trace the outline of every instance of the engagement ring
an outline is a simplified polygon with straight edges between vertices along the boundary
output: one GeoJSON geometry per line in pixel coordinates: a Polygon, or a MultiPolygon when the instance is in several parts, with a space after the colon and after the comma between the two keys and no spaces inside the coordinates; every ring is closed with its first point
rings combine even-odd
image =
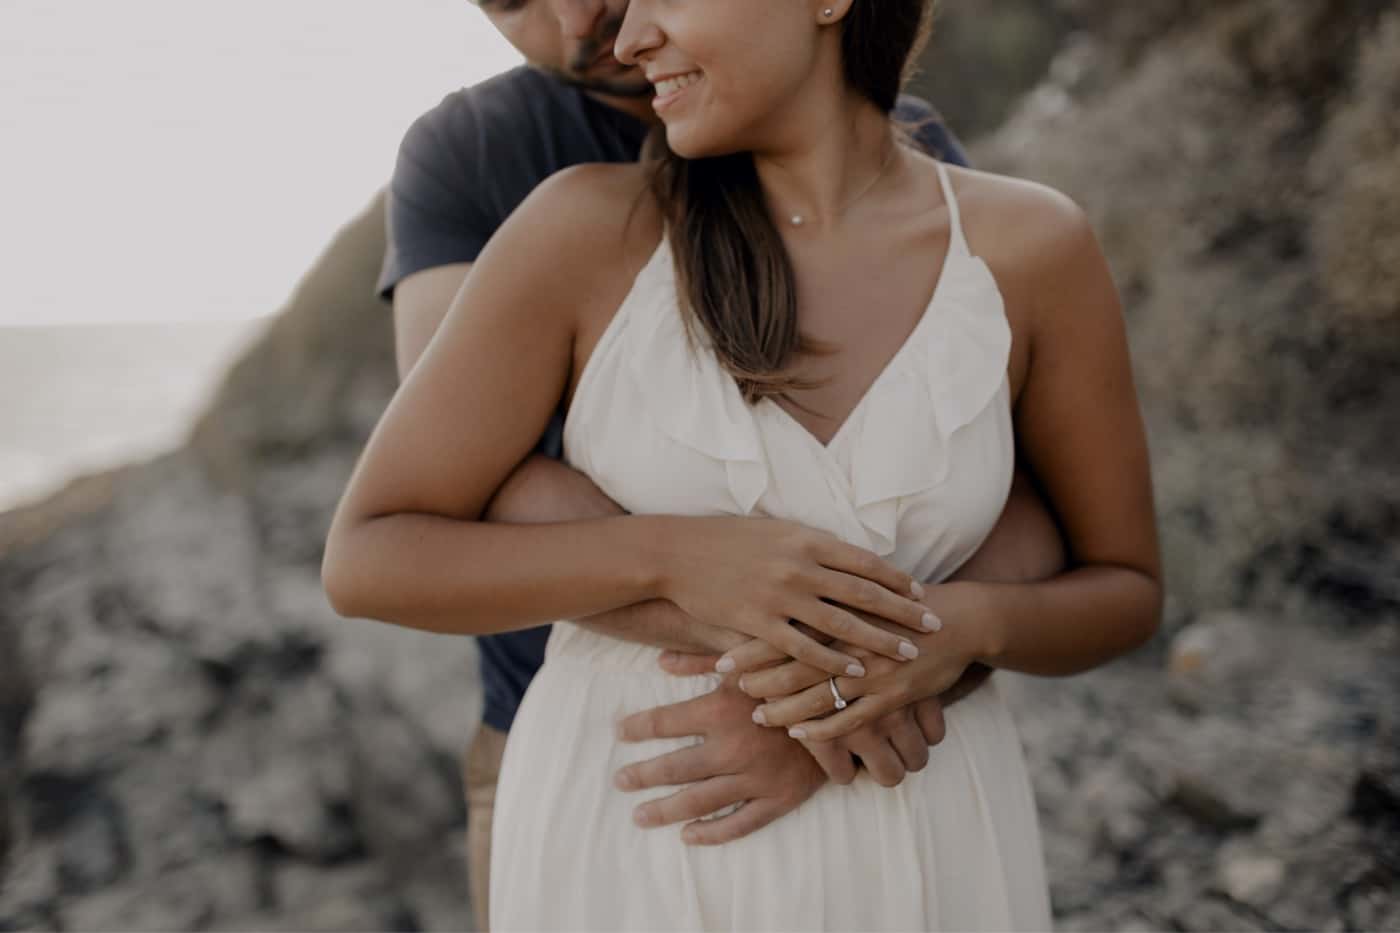
{"type": "Polygon", "coordinates": [[[848,704],[846,700],[840,694],[834,679],[832,676],[829,680],[829,686],[835,702],[835,709],[838,711],[845,709],[848,704]]]}

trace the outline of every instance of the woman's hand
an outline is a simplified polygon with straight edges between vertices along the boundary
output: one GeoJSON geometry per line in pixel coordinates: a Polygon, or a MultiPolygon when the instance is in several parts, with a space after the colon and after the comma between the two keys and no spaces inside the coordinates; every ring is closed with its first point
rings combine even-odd
{"type": "Polygon", "coordinates": [[[867,675],[861,678],[835,677],[836,688],[849,706],[837,712],[828,677],[807,666],[791,662],[746,675],[739,682],[746,693],[771,699],[755,711],[755,720],[772,727],[788,727],[790,736],[806,741],[825,742],[845,736],[901,708],[943,693],[957,683],[969,666],[984,656],[985,633],[990,623],[976,583],[960,582],[930,587],[924,602],[944,623],[940,630],[918,637],[919,657],[907,663],[895,663],[880,657],[864,656],[867,675]]]}
{"type": "MultiPolygon", "coordinates": [[[[794,623],[800,623],[849,645],[903,663],[919,655],[911,638],[883,629],[859,618],[845,606],[884,619],[912,632],[927,632],[937,622],[919,600],[923,585],[869,551],[844,542],[834,535],[790,522],[764,518],[718,517],[681,519],[675,536],[664,545],[667,558],[663,564],[661,594],[700,621],[737,631],[764,642],[782,657],[792,657],[831,674],[864,677],[865,665],[853,655],[835,650],[802,632],[794,623]]],[[[724,673],[735,669],[723,659],[716,668],[724,673]]]]}

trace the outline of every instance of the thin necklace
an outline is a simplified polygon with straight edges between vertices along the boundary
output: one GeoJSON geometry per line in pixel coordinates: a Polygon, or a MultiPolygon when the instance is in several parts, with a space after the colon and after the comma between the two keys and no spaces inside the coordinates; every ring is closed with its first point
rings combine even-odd
{"type": "MultiPolygon", "coordinates": [[[[877,173],[863,189],[838,209],[837,213],[842,214],[849,210],[854,204],[871,191],[883,176],[891,163],[898,148],[898,143],[891,140],[889,150],[877,173]]],[[[806,223],[806,219],[801,213],[795,213],[790,216],[789,221],[793,227],[801,227],[806,223]]]]}

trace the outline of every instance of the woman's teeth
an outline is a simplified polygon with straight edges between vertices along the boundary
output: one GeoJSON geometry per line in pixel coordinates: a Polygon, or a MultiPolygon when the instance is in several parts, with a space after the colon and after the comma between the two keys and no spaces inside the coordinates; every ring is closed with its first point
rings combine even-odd
{"type": "Polygon", "coordinates": [[[701,74],[698,72],[664,79],[656,83],[655,89],[658,96],[665,97],[676,93],[700,80],[701,74]]]}

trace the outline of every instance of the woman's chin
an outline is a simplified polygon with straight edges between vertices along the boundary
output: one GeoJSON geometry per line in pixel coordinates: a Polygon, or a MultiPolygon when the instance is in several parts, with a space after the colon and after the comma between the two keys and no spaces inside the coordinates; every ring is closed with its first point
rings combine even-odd
{"type": "Polygon", "coordinates": [[[697,159],[714,157],[731,154],[741,150],[733,145],[727,145],[725,141],[717,139],[711,134],[699,133],[692,127],[667,124],[667,143],[672,152],[685,159],[697,159]]]}

